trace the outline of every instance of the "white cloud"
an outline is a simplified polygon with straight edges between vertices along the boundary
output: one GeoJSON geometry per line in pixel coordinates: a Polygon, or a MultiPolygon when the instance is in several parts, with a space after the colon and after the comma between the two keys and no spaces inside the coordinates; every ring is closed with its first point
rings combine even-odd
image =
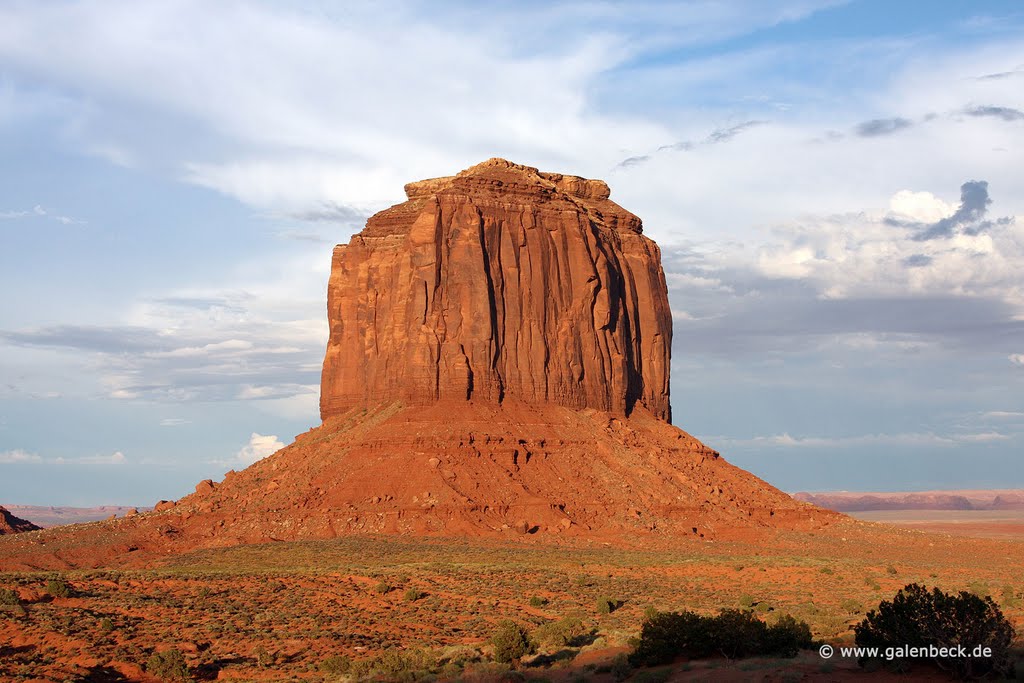
{"type": "Polygon", "coordinates": [[[893,195],[889,203],[890,211],[897,216],[910,220],[927,223],[932,223],[951,215],[956,211],[956,205],[947,202],[926,191],[915,192],[908,190],[902,190],[893,195]]]}
{"type": "Polygon", "coordinates": [[[29,217],[46,217],[51,219],[64,225],[72,225],[76,224],[83,225],[86,221],[77,219],[55,212],[40,205],[36,205],[30,210],[16,210],[0,211],[0,220],[14,220],[29,217]]]}
{"type": "Polygon", "coordinates": [[[247,444],[231,459],[224,461],[218,461],[219,464],[248,466],[273,454],[285,446],[276,435],[262,435],[254,431],[247,444]]]}
{"type": "Polygon", "coordinates": [[[127,459],[122,452],[117,451],[109,455],[102,455],[86,456],[75,458],[69,458],[57,457],[53,462],[57,464],[84,465],[121,465],[126,463],[127,459]]]}
{"type": "Polygon", "coordinates": [[[890,215],[875,210],[842,215],[811,217],[775,228],[776,241],[761,247],[757,265],[764,275],[775,278],[807,280],[817,286],[822,297],[836,299],[844,298],[919,295],[940,295],[990,297],[998,299],[1024,313],[1024,290],[1019,275],[1024,269],[1024,219],[1020,218],[1003,223],[995,222],[981,235],[957,234],[949,238],[924,241],[914,240],[915,229],[892,224],[890,215]]]}
{"type": "Polygon", "coordinates": [[[122,452],[117,451],[109,455],[99,455],[70,458],[61,457],[51,458],[44,458],[36,454],[26,452],[22,450],[13,450],[0,453],[0,463],[7,464],[24,464],[69,465],[120,465],[126,463],[127,459],[122,452]]]}
{"type": "Polygon", "coordinates": [[[968,442],[977,442],[981,443],[999,441],[1005,441],[1013,438],[1009,435],[996,432],[983,432],[985,433],[968,434],[957,437],[958,440],[968,442]]]}
{"type": "Polygon", "coordinates": [[[1012,411],[991,411],[983,413],[982,417],[998,419],[1009,419],[1024,418],[1024,412],[1012,411]]]}
{"type": "Polygon", "coordinates": [[[180,418],[165,418],[159,421],[159,425],[166,427],[172,427],[185,425],[191,423],[191,421],[186,419],[180,418]]]}
{"type": "Polygon", "coordinates": [[[0,464],[16,464],[39,463],[43,462],[41,456],[18,449],[0,452],[0,464]]]}
{"type": "Polygon", "coordinates": [[[981,443],[1010,440],[1012,436],[995,432],[942,435],[931,432],[914,432],[916,433],[872,434],[838,437],[817,437],[813,436],[795,437],[787,433],[741,439],[723,436],[717,437],[707,437],[707,441],[713,444],[723,444],[733,448],[785,448],[840,449],[870,446],[932,447],[952,447],[962,443],[981,443]]]}
{"type": "Polygon", "coordinates": [[[1009,360],[1014,364],[1024,366],[1024,354],[1013,354],[1009,356],[1009,360]]]}

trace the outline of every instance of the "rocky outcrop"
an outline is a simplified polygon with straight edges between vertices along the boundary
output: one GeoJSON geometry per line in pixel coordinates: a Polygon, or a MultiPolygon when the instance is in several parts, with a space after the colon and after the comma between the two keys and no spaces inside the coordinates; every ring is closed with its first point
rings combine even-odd
{"type": "Polygon", "coordinates": [[[612,202],[605,182],[540,171],[500,159],[491,159],[455,175],[406,185],[408,201],[374,215],[363,231],[335,250],[327,300],[330,331],[321,384],[322,419],[396,400],[415,405],[453,399],[499,403],[511,397],[533,404],[551,403],[577,409],[590,408],[627,415],[639,404],[661,419],[670,420],[669,375],[672,324],[659,248],[642,234],[641,219],[612,202]]]}
{"type": "Polygon", "coordinates": [[[754,534],[816,530],[842,522],[841,516],[800,502],[721,458],[718,453],[669,423],[669,360],[671,321],[658,247],[642,235],[640,220],[611,201],[604,182],[543,172],[494,158],[454,176],[407,185],[408,201],[373,216],[363,231],[335,250],[328,294],[330,337],[324,364],[321,403],[323,423],[269,457],[218,482],[201,481],[191,495],[147,513],[0,541],[0,571],[113,565],[140,566],[175,553],[241,544],[371,534],[510,537],[526,542],[594,542],[676,546],[680,541],[749,538],[754,534]]]}
{"type": "Polygon", "coordinates": [[[38,530],[40,527],[28,521],[15,516],[8,511],[5,507],[0,506],[0,535],[19,533],[38,530]]]}

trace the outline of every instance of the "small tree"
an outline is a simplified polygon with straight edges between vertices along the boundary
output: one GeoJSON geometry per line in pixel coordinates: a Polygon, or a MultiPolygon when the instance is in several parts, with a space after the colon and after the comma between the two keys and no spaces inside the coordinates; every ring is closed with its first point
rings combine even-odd
{"type": "MultiPolygon", "coordinates": [[[[1008,674],[1010,669],[1009,649],[1015,631],[989,596],[984,598],[965,591],[955,595],[947,594],[936,588],[931,591],[917,584],[909,584],[898,592],[892,601],[882,601],[877,610],[870,611],[862,622],[854,627],[857,646],[878,648],[883,652],[888,648],[910,647],[965,648],[968,656],[919,656],[894,659],[897,668],[911,661],[928,661],[963,678],[982,676],[991,673],[1008,674]],[[988,648],[989,656],[971,656],[976,648],[988,648]]],[[[863,666],[868,658],[863,658],[858,662],[863,666]]]]}
{"type": "Polygon", "coordinates": [[[530,639],[525,629],[513,621],[509,620],[502,620],[498,625],[491,639],[495,649],[494,656],[496,661],[500,663],[510,663],[536,651],[536,645],[530,639]]]}

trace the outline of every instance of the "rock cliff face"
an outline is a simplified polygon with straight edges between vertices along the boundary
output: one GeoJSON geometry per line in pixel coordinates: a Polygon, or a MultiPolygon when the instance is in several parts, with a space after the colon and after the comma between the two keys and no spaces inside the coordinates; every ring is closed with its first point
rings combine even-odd
{"type": "Polygon", "coordinates": [[[552,403],[576,409],[591,408],[627,415],[640,403],[659,418],[670,421],[669,372],[672,326],[659,248],[642,234],[641,220],[611,201],[605,182],[545,172],[494,158],[455,175],[406,185],[408,201],[374,215],[363,231],[335,249],[328,295],[330,334],[321,384],[322,419],[396,400],[415,405],[457,399],[498,403],[512,397],[533,404],[552,403]]]}
{"type": "Polygon", "coordinates": [[[33,531],[41,528],[32,523],[17,517],[12,514],[4,507],[0,505],[0,535],[11,534],[33,531]]]}

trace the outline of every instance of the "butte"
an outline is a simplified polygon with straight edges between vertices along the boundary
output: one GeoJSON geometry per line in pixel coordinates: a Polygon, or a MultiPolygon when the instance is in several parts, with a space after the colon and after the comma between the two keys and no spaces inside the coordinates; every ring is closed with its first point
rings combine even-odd
{"type": "Polygon", "coordinates": [[[406,184],[407,201],[371,216],[364,229],[334,251],[328,291],[329,339],[323,366],[320,404],[322,424],[297,437],[293,444],[218,483],[203,481],[192,494],[174,503],[162,501],[154,511],[124,519],[18,535],[18,547],[0,548],[0,569],[138,564],[156,556],[207,547],[364,534],[507,537],[554,542],[595,539],[629,544],[743,537],[780,530],[812,530],[842,517],[796,500],[720,457],[718,453],[672,424],[669,391],[672,321],[659,247],[643,234],[641,219],[613,202],[605,182],[549,172],[493,158],[452,176],[406,184]]]}

